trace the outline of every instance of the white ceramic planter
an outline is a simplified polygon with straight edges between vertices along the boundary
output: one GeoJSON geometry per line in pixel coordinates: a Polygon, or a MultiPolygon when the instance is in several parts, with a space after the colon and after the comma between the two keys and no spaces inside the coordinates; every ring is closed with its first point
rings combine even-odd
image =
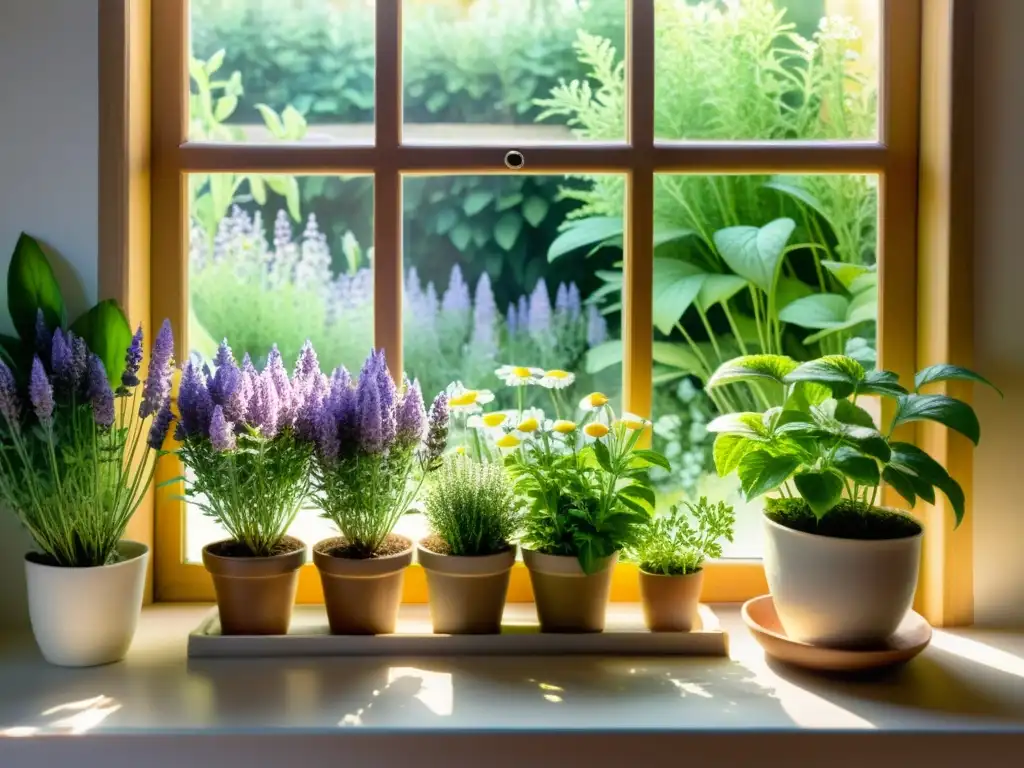
{"type": "Polygon", "coordinates": [[[145,544],[122,540],[117,547],[123,560],[113,565],[85,568],[67,568],[41,564],[26,557],[27,588],[30,618],[36,641],[45,659],[55,665],[72,667],[93,666],[118,661],[126,654],[135,632],[142,603],[149,549],[145,544]]]}
{"type": "Polygon", "coordinates": [[[811,644],[839,647],[857,647],[881,642],[892,635],[911,607],[918,579],[922,534],[898,539],[878,540],[858,540],[819,536],[789,529],[764,516],[765,534],[764,564],[768,584],[781,624],[790,638],[811,644]]]}

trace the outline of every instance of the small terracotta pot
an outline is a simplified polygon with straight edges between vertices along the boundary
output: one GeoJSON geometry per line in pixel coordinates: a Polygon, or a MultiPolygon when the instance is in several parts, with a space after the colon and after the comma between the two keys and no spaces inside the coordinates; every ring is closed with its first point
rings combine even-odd
{"type": "Polygon", "coordinates": [[[590,575],[584,573],[576,557],[548,555],[524,549],[523,553],[533,589],[540,625],[542,632],[578,633],[599,632],[604,630],[607,604],[610,592],[612,577],[618,554],[613,554],[602,561],[600,570],[590,575]]]}
{"type": "Polygon", "coordinates": [[[434,634],[499,634],[510,578],[510,573],[515,561],[516,551],[515,547],[499,554],[479,556],[455,556],[438,554],[425,547],[422,542],[417,545],[417,559],[426,572],[430,611],[434,634]]]}
{"type": "Polygon", "coordinates": [[[413,550],[411,539],[397,536],[408,546],[397,554],[367,559],[356,559],[333,556],[330,552],[337,547],[340,540],[336,538],[319,542],[313,549],[314,562],[320,573],[331,633],[342,635],[362,635],[389,634],[395,632],[405,570],[412,562],[413,550]]]}
{"type": "Polygon", "coordinates": [[[642,606],[646,627],[653,632],[690,632],[697,617],[698,606],[705,573],[702,569],[692,574],[670,576],[650,573],[640,570],[639,575],[642,606]]]}
{"type": "Polygon", "coordinates": [[[213,578],[220,618],[221,630],[223,635],[282,635],[288,632],[298,581],[298,571],[306,561],[306,545],[297,539],[287,536],[283,543],[294,548],[289,551],[266,557],[229,556],[216,553],[219,549],[229,546],[232,542],[224,541],[208,545],[203,549],[203,563],[213,578]]]}

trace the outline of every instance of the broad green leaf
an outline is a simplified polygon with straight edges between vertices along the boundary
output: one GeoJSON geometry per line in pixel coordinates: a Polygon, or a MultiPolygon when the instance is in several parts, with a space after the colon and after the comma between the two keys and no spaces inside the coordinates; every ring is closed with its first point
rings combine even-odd
{"type": "Polygon", "coordinates": [[[206,62],[204,66],[204,70],[208,76],[212,76],[220,69],[224,62],[226,54],[226,50],[222,48],[215,52],[206,62]]]}
{"type": "Polygon", "coordinates": [[[889,461],[891,454],[891,448],[885,437],[876,429],[853,425],[839,424],[839,429],[836,434],[845,443],[854,447],[862,453],[884,462],[889,461]]]}
{"type": "Polygon", "coordinates": [[[658,330],[667,335],[671,333],[680,317],[686,312],[697,297],[706,275],[697,267],[682,260],[655,258],[653,268],[653,304],[652,308],[654,325],[658,330]]]}
{"type": "Polygon", "coordinates": [[[714,463],[719,476],[724,477],[736,470],[743,457],[748,453],[758,448],[759,443],[743,435],[726,433],[720,433],[715,438],[713,450],[714,463]]]}
{"type": "Polygon", "coordinates": [[[743,381],[760,380],[767,380],[780,384],[784,383],[787,376],[797,368],[797,363],[789,357],[778,355],[748,355],[735,358],[722,364],[714,373],[705,385],[709,388],[714,388],[725,384],[743,381]]]}
{"type": "Polygon", "coordinates": [[[667,458],[655,451],[644,449],[633,450],[632,456],[636,459],[639,459],[647,464],[659,467],[667,471],[671,471],[671,465],[667,458]]]}
{"type": "Polygon", "coordinates": [[[776,307],[780,310],[798,300],[814,294],[814,291],[805,283],[801,280],[783,275],[780,275],[777,281],[775,291],[775,297],[776,307]]]}
{"type": "Polygon", "coordinates": [[[251,193],[254,201],[259,205],[266,205],[267,192],[266,185],[261,176],[255,174],[247,176],[251,193]]]}
{"type": "Polygon", "coordinates": [[[762,414],[755,412],[738,412],[719,415],[706,425],[706,431],[710,433],[721,433],[736,434],[758,438],[767,438],[771,432],[763,423],[762,414]]]}
{"type": "Polygon", "coordinates": [[[715,305],[725,303],[746,286],[748,282],[743,278],[736,275],[716,274],[707,274],[702,284],[697,300],[702,309],[706,310],[715,305]]]}
{"type": "Polygon", "coordinates": [[[292,105],[286,106],[281,115],[285,132],[285,136],[288,140],[293,141],[301,140],[305,136],[307,129],[306,120],[298,110],[292,105]]]}
{"type": "Polygon", "coordinates": [[[831,390],[824,386],[806,381],[793,385],[791,393],[785,404],[785,409],[809,413],[811,408],[823,402],[831,396],[831,390]]]}
{"type": "Polygon", "coordinates": [[[547,216],[550,207],[548,202],[544,197],[532,196],[526,200],[522,208],[523,216],[530,225],[535,228],[539,227],[543,222],[547,216]]]}
{"type": "Polygon", "coordinates": [[[844,446],[838,449],[832,460],[833,466],[843,474],[849,477],[860,485],[877,486],[880,481],[880,474],[878,464],[874,459],[863,455],[852,448],[844,446]]]}
{"type": "Polygon", "coordinates": [[[623,362],[623,345],[621,340],[611,340],[592,348],[587,351],[585,359],[585,370],[590,374],[596,373],[623,362]]]}
{"type": "Polygon", "coordinates": [[[917,497],[915,485],[912,478],[916,476],[911,473],[906,472],[888,464],[883,470],[882,475],[882,479],[906,500],[911,509],[915,504],[917,497]]]}
{"type": "Polygon", "coordinates": [[[808,504],[815,515],[819,519],[836,506],[842,497],[844,486],[842,476],[837,472],[830,470],[816,472],[804,472],[797,474],[794,478],[794,483],[801,496],[808,504]]]}
{"type": "Polygon", "coordinates": [[[976,414],[970,406],[962,401],[945,395],[933,394],[914,394],[898,396],[896,413],[893,424],[894,428],[907,423],[924,420],[937,422],[964,435],[977,446],[980,438],[980,427],[976,414]]]}
{"type": "Polygon", "coordinates": [[[889,463],[898,469],[915,475],[922,480],[934,486],[943,492],[949,500],[954,512],[957,527],[963,519],[965,506],[965,498],[962,488],[948,473],[945,468],[917,446],[907,443],[895,442],[891,444],[892,454],[889,463]]]}
{"type": "Polygon", "coordinates": [[[98,356],[103,363],[112,386],[116,388],[119,384],[125,365],[125,353],[132,341],[132,330],[120,306],[113,300],[104,300],[77,319],[71,326],[71,330],[83,339],[92,353],[98,356]]]}
{"type": "Polygon", "coordinates": [[[794,301],[783,308],[779,313],[779,319],[784,322],[793,324],[803,328],[822,329],[830,328],[845,322],[847,312],[850,302],[846,297],[829,293],[821,293],[808,296],[794,301]]]}
{"type": "Polygon", "coordinates": [[[606,472],[612,473],[613,471],[609,449],[605,444],[599,441],[594,441],[593,446],[594,454],[600,467],[606,472]]]}
{"type": "Polygon", "coordinates": [[[954,380],[962,380],[982,383],[990,387],[1002,396],[1002,391],[985,378],[978,374],[966,368],[948,364],[939,364],[924,368],[916,374],[914,383],[916,392],[931,383],[954,380]]]}
{"type": "Polygon", "coordinates": [[[685,344],[670,342],[652,342],[652,356],[654,362],[673,367],[691,374],[696,374],[702,370],[703,366],[701,361],[685,344]]]}
{"type": "Polygon", "coordinates": [[[655,492],[652,488],[636,483],[632,483],[623,486],[617,489],[617,494],[639,501],[650,511],[654,511],[656,504],[656,496],[655,492]]]}
{"type": "Polygon", "coordinates": [[[524,197],[522,193],[514,193],[509,195],[498,198],[496,205],[496,211],[501,212],[513,208],[523,203],[524,197]]]}
{"type": "Polygon", "coordinates": [[[857,324],[867,322],[876,322],[878,317],[878,298],[876,290],[869,290],[855,295],[850,302],[847,313],[846,324],[851,327],[857,324]]]}
{"type": "Polygon", "coordinates": [[[870,271],[870,267],[864,265],[851,263],[822,260],[821,265],[829,271],[845,288],[849,290],[855,279],[870,271]]]}
{"type": "Polygon", "coordinates": [[[8,307],[13,324],[26,344],[34,345],[37,311],[42,310],[45,323],[50,330],[64,326],[66,322],[66,310],[61,291],[49,262],[38,242],[23,232],[17,241],[8,272],[8,307]]]}
{"type": "Polygon", "coordinates": [[[495,226],[494,235],[495,239],[499,246],[506,251],[510,251],[518,238],[523,226],[523,218],[513,212],[506,212],[501,218],[495,226]]]}
{"type": "Polygon", "coordinates": [[[234,112],[237,107],[238,101],[237,97],[228,95],[217,99],[214,111],[214,119],[218,122],[223,122],[229,118],[234,112]]]}
{"type": "Polygon", "coordinates": [[[795,227],[795,222],[786,218],[779,218],[762,227],[740,226],[727,228],[714,233],[713,238],[715,245],[723,259],[732,271],[753,283],[767,293],[772,291],[785,246],[795,227]]]}
{"type": "Polygon", "coordinates": [[[448,233],[458,222],[458,215],[454,208],[444,208],[439,212],[434,224],[434,228],[437,234],[444,235],[448,233]]]}
{"type": "Polygon", "coordinates": [[[801,464],[800,460],[792,456],[773,456],[765,450],[758,450],[746,454],[741,460],[738,467],[738,473],[745,496],[748,501],[777,488],[783,484],[801,464]]]}
{"type": "Polygon", "coordinates": [[[858,337],[847,340],[845,347],[844,354],[860,362],[870,376],[877,364],[877,352],[866,339],[858,337]]]}
{"type": "Polygon", "coordinates": [[[473,216],[484,210],[494,199],[494,195],[491,191],[485,190],[473,190],[464,198],[462,208],[467,216],[473,216]]]}
{"type": "Polygon", "coordinates": [[[871,269],[859,275],[850,283],[849,290],[855,297],[864,294],[877,294],[878,275],[875,270],[871,269]]]}
{"type": "Polygon", "coordinates": [[[623,219],[619,217],[591,217],[589,218],[576,220],[551,243],[548,252],[548,260],[553,261],[561,256],[578,249],[594,245],[623,234],[624,228],[623,219]]]}
{"type": "Polygon", "coordinates": [[[837,400],[832,410],[832,414],[835,419],[842,423],[864,427],[872,429],[878,429],[872,416],[869,412],[847,400],[837,400]]]}
{"type": "Polygon", "coordinates": [[[468,246],[472,237],[472,228],[465,222],[460,222],[449,234],[449,239],[458,251],[464,251],[468,246]]]}
{"type": "Polygon", "coordinates": [[[776,176],[764,183],[764,187],[780,192],[803,203],[817,213],[826,220],[831,220],[830,214],[816,197],[803,187],[791,180],[793,177],[783,176],[776,176]]]}
{"type": "Polygon", "coordinates": [[[906,389],[899,384],[898,375],[889,371],[874,370],[866,373],[864,379],[857,384],[857,394],[868,394],[892,397],[896,397],[907,394],[906,389]]]}
{"type": "Polygon", "coordinates": [[[849,357],[838,355],[829,355],[799,365],[785,377],[786,383],[811,382],[828,387],[836,399],[848,397],[856,390],[857,384],[866,376],[862,365],[849,357]]]}
{"type": "Polygon", "coordinates": [[[262,117],[266,126],[273,136],[278,139],[284,139],[286,135],[286,130],[280,118],[275,110],[265,104],[260,103],[255,105],[262,117]]]}
{"type": "Polygon", "coordinates": [[[687,228],[663,224],[655,221],[653,244],[655,248],[662,245],[696,235],[694,230],[687,228]]]}

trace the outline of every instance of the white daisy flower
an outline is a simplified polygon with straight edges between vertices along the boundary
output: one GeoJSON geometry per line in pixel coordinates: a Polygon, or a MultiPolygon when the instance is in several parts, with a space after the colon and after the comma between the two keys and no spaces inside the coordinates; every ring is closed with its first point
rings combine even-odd
{"type": "Polygon", "coordinates": [[[472,415],[467,422],[467,426],[471,428],[482,429],[498,429],[508,422],[509,418],[509,414],[505,412],[494,412],[472,415]]]}
{"type": "Polygon", "coordinates": [[[621,424],[627,429],[633,431],[638,431],[646,429],[651,426],[651,422],[643,417],[630,413],[623,413],[619,419],[614,423],[617,425],[621,424]]]}
{"type": "Polygon", "coordinates": [[[464,413],[478,413],[482,410],[482,406],[494,400],[494,395],[490,390],[482,389],[478,390],[466,388],[461,382],[456,382],[448,386],[446,391],[448,398],[448,406],[451,411],[464,413]]]}
{"type": "Polygon", "coordinates": [[[575,376],[573,373],[559,369],[553,369],[544,372],[543,376],[539,382],[540,385],[549,389],[560,389],[565,388],[573,384],[575,380],[575,376]]]}
{"type": "Polygon", "coordinates": [[[507,365],[503,365],[495,371],[496,376],[503,381],[506,386],[512,387],[537,384],[544,375],[543,369],[537,368],[507,365]]]}
{"type": "Polygon", "coordinates": [[[579,404],[579,409],[587,411],[592,411],[601,408],[609,403],[609,399],[605,394],[598,392],[593,392],[582,399],[579,404]]]}

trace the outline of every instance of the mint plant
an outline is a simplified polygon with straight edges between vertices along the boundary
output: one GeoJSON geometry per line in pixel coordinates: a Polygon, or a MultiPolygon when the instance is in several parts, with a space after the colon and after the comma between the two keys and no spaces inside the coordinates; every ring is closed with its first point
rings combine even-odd
{"type": "Polygon", "coordinates": [[[790,358],[776,354],[739,357],[720,366],[706,384],[712,389],[745,381],[763,392],[766,398],[779,403],[760,412],[735,412],[721,415],[707,426],[715,434],[714,459],[718,473],[723,476],[737,472],[747,500],[776,490],[783,497],[800,497],[819,521],[845,499],[865,511],[875,506],[883,479],[912,506],[918,498],[934,504],[936,488],[949,499],[958,526],[963,519],[965,498],[962,488],[937,461],[915,445],[892,439],[896,428],[915,421],[934,421],[960,433],[977,445],[981,432],[976,414],[968,404],[951,396],[923,392],[929,385],[952,380],[973,381],[996,387],[969,369],[947,364],[929,366],[916,374],[912,392],[901,385],[896,373],[882,370],[868,371],[852,357],[831,355],[800,364],[790,358]],[[894,414],[883,432],[876,426],[872,416],[856,402],[867,394],[895,400],[894,414]]]}

